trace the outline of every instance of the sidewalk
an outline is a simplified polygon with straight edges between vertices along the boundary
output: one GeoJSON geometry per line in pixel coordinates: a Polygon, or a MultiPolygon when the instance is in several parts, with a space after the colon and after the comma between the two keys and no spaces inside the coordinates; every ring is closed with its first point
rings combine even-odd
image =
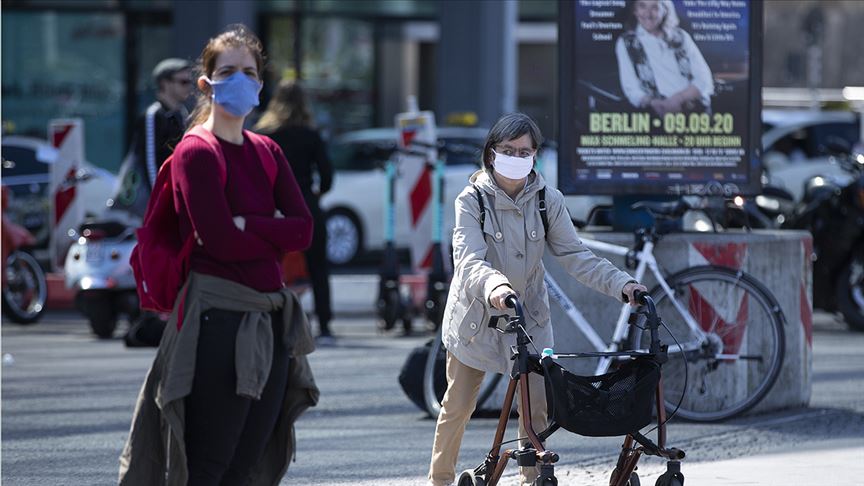
{"type": "MultiPolygon", "coordinates": [[[[842,438],[824,440],[814,437],[804,442],[791,441],[785,444],[776,444],[767,452],[754,452],[746,435],[718,447],[727,449],[726,453],[720,452],[718,456],[748,454],[727,459],[705,460],[703,451],[695,451],[682,462],[682,471],[685,477],[685,484],[705,486],[718,485],[763,485],[804,486],[830,484],[864,484],[864,437],[853,440],[842,438]]],[[[334,311],[344,316],[374,316],[379,276],[368,275],[335,275],[331,277],[334,311]]],[[[560,485],[567,486],[607,484],[612,465],[604,462],[580,467],[562,464],[555,468],[560,485]]],[[[652,485],[665,470],[665,462],[655,457],[644,457],[639,463],[638,473],[642,484],[652,485]]],[[[416,477],[394,477],[352,483],[361,486],[425,486],[425,480],[416,477]]],[[[501,486],[512,486],[517,483],[515,471],[511,465],[500,482],[501,486]]],[[[844,327],[838,331],[842,336],[847,332],[844,327]]],[[[311,298],[308,293],[303,298],[311,298]]]]}
{"type": "MultiPolygon", "coordinates": [[[[375,314],[375,303],[377,296],[379,276],[375,274],[357,274],[341,275],[330,275],[332,305],[334,314],[351,317],[366,316],[371,316],[375,314]]],[[[301,296],[301,303],[305,309],[314,309],[314,303],[311,286],[301,296]]],[[[407,292],[407,288],[402,290],[407,292]]]]}
{"type": "MultiPolygon", "coordinates": [[[[761,454],[725,460],[705,462],[682,462],[682,471],[685,477],[685,484],[708,486],[716,485],[807,486],[841,484],[864,484],[864,439],[857,444],[850,443],[833,445],[829,448],[761,454]]],[[[645,461],[639,472],[643,484],[653,484],[657,477],[664,472],[664,467],[658,460],[645,461]]],[[[577,474],[572,476],[573,484],[594,484],[586,482],[577,474]]],[[[796,444],[789,444],[791,450],[796,444]]]]}
{"type": "MultiPolygon", "coordinates": [[[[713,462],[682,462],[682,470],[685,478],[684,485],[707,486],[747,486],[751,485],[768,486],[807,486],[847,484],[852,485],[864,484],[864,444],[845,444],[841,447],[773,454],[763,454],[713,462]]],[[[608,485],[609,466],[600,470],[588,471],[557,468],[556,475],[561,486],[608,485]]],[[[641,459],[638,471],[641,484],[652,486],[665,469],[662,463],[654,458],[641,459]]],[[[423,478],[394,478],[354,482],[354,486],[426,486],[423,478]]],[[[499,484],[503,486],[517,486],[518,482],[514,466],[510,465],[499,484]]]]}
{"type": "MultiPolygon", "coordinates": [[[[844,444],[840,447],[749,456],[721,461],[684,463],[681,468],[685,475],[685,484],[704,485],[768,485],[801,486],[849,484],[864,484],[864,437],[856,444],[844,444]]],[[[789,444],[791,450],[797,444],[789,444]]]]}

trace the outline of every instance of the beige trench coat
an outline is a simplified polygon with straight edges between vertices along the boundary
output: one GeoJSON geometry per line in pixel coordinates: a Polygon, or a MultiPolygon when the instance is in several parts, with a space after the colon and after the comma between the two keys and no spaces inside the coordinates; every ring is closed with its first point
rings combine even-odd
{"type": "Polygon", "coordinates": [[[470,183],[455,200],[455,226],[453,235],[454,273],[446,305],[442,327],[442,337],[445,347],[461,362],[473,368],[489,372],[506,373],[511,369],[511,346],[515,344],[515,335],[503,335],[488,327],[490,316],[506,314],[489,306],[490,293],[499,285],[508,284],[517,292],[525,310],[527,330],[538,350],[554,345],[547,291],[544,281],[545,268],[542,261],[546,247],[568,273],[587,286],[621,301],[624,284],[635,279],[605,260],[595,255],[579,240],[560,191],[547,186],[545,197],[549,229],[547,238],[539,211],[539,189],[546,186],[542,176],[532,170],[525,188],[514,200],[498,187],[486,171],[479,170],[469,178],[470,183]],[[486,212],[485,222],[481,230],[479,205],[473,185],[480,187],[486,212]]]}

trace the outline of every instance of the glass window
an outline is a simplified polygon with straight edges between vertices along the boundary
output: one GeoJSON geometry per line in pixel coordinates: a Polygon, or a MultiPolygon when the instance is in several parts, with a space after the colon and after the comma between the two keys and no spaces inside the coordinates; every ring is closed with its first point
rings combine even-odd
{"type": "Polygon", "coordinates": [[[157,89],[152,80],[152,72],[159,61],[172,56],[173,46],[172,47],[173,35],[171,25],[160,25],[149,23],[137,23],[133,27],[135,39],[135,54],[138,70],[134,86],[134,91],[136,111],[135,116],[140,115],[149,105],[155,101],[155,94],[157,89]]]}
{"type": "MultiPolygon", "coordinates": [[[[278,84],[281,79],[296,79],[294,52],[296,39],[294,18],[281,16],[270,19],[267,32],[269,33],[265,48],[269,66],[270,74],[273,78],[269,80],[271,84],[268,89],[272,92],[278,84]]],[[[265,90],[269,87],[265,84],[265,90]]]]}
{"type": "MultiPolygon", "coordinates": [[[[325,139],[348,131],[372,127],[374,112],[374,41],[372,24],[366,21],[334,18],[303,18],[300,41],[302,78],[317,125],[325,139]]],[[[267,45],[273,77],[270,84],[272,90],[281,79],[297,79],[294,57],[296,37],[293,18],[289,17],[278,17],[269,21],[267,45]]]]}
{"type": "Polygon", "coordinates": [[[807,132],[802,129],[797,129],[778,139],[772,146],[767,148],[765,152],[775,151],[783,154],[790,159],[795,160],[812,157],[816,154],[811,153],[807,141],[807,132]]]}
{"type": "Polygon", "coordinates": [[[395,150],[395,142],[378,141],[374,142],[358,142],[340,143],[330,144],[330,150],[331,160],[335,170],[356,171],[368,171],[383,167],[383,166],[395,150]]]}
{"type": "Polygon", "coordinates": [[[4,11],[2,17],[2,117],[5,127],[16,134],[30,135],[46,139],[49,119],[79,117],[85,122],[85,156],[91,163],[113,170],[119,166],[124,151],[125,127],[125,105],[124,46],[125,32],[123,16],[118,13],[74,13],[18,11],[4,11]]]}
{"type": "Polygon", "coordinates": [[[14,146],[3,145],[2,150],[2,164],[3,178],[26,176],[37,176],[38,182],[47,182],[48,174],[48,165],[37,160],[35,151],[29,148],[14,146]]]}
{"type": "Polygon", "coordinates": [[[325,135],[334,135],[353,130],[371,127],[373,123],[374,107],[373,87],[374,75],[374,45],[372,25],[368,22],[355,20],[330,18],[312,19],[305,21],[302,30],[302,49],[303,53],[302,74],[314,108],[317,123],[325,135]]]}
{"type": "Polygon", "coordinates": [[[850,150],[859,139],[860,135],[859,125],[856,123],[847,123],[838,122],[834,123],[827,123],[815,125],[809,128],[808,132],[809,151],[815,154],[813,156],[823,155],[829,153],[828,143],[832,137],[837,137],[848,142],[850,150]]]}
{"type": "Polygon", "coordinates": [[[793,131],[777,140],[766,152],[771,151],[781,152],[792,160],[807,159],[824,156],[829,153],[827,145],[831,137],[838,137],[848,142],[850,148],[859,140],[859,124],[851,122],[833,122],[831,123],[821,123],[793,131]]]}
{"type": "Polygon", "coordinates": [[[558,4],[557,0],[520,0],[518,6],[519,12],[518,14],[520,19],[543,20],[555,21],[558,13],[558,4]]]}
{"type": "Polygon", "coordinates": [[[459,165],[468,165],[479,166],[483,144],[484,140],[473,139],[469,138],[443,138],[444,145],[439,154],[442,158],[446,156],[446,165],[450,166],[459,165]]]}
{"type": "Polygon", "coordinates": [[[433,17],[438,15],[439,2],[427,0],[295,0],[259,0],[259,7],[260,11],[293,12],[301,9],[306,12],[346,15],[359,15],[397,17],[433,17]]]}

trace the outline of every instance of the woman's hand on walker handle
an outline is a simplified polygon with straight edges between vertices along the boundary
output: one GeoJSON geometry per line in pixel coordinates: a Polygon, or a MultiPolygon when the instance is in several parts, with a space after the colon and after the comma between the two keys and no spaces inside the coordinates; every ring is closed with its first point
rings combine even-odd
{"type": "Polygon", "coordinates": [[[489,299],[489,303],[495,308],[499,310],[505,310],[508,308],[505,301],[508,296],[513,295],[518,297],[515,291],[510,286],[505,284],[506,285],[500,285],[491,292],[489,299]]]}
{"type": "Polygon", "coordinates": [[[634,307],[638,307],[640,304],[636,300],[634,294],[637,291],[646,292],[647,294],[648,289],[643,285],[636,282],[629,282],[623,287],[622,292],[626,297],[629,304],[634,307]]]}

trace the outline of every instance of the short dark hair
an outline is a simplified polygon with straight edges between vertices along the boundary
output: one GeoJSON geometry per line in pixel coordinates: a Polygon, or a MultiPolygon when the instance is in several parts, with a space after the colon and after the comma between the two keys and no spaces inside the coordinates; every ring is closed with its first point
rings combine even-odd
{"type": "Polygon", "coordinates": [[[532,140],[532,145],[535,150],[539,148],[544,140],[541,132],[539,128],[532,118],[523,113],[514,112],[503,115],[499,118],[492,127],[487,135],[482,154],[484,169],[490,169],[494,157],[492,150],[493,146],[499,143],[515,139],[529,133],[532,140]]]}

